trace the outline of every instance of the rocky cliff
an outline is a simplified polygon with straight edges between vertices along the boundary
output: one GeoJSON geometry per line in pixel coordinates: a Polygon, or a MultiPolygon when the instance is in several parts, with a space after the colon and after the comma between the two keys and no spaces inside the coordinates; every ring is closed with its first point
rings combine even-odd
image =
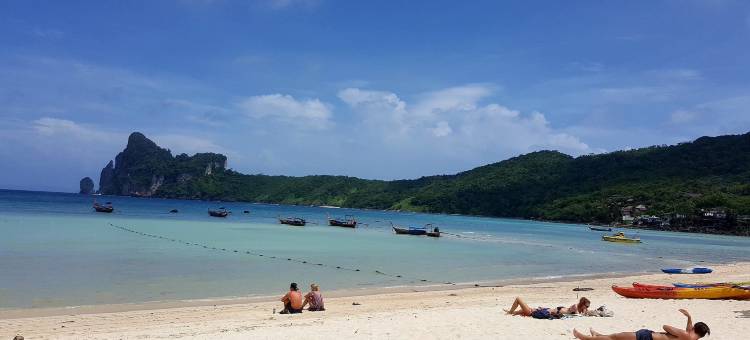
{"type": "Polygon", "coordinates": [[[93,193],[94,193],[94,184],[93,180],[89,177],[84,177],[84,178],[80,180],[79,187],[80,185],[80,189],[79,193],[82,194],[89,195],[93,193]]]}
{"type": "Polygon", "coordinates": [[[219,172],[223,172],[226,168],[226,157],[220,154],[210,153],[202,153],[191,156],[183,154],[173,157],[170,150],[162,148],[139,132],[134,132],[129,136],[126,148],[116,156],[114,162],[110,161],[102,170],[100,177],[100,192],[104,194],[117,195],[154,196],[162,186],[177,183],[184,183],[219,172]]]}

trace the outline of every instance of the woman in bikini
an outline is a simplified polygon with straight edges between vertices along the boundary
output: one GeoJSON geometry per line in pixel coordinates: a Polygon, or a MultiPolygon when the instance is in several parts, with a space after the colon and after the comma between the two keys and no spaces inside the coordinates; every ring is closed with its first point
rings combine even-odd
{"type": "Polygon", "coordinates": [[[693,325],[690,314],[684,309],[678,310],[687,317],[687,325],[684,331],[676,327],[668,325],[663,325],[664,332],[656,332],[646,329],[642,329],[636,332],[626,332],[607,335],[600,334],[592,329],[590,330],[591,336],[585,335],[574,329],[573,333],[576,338],[583,340],[698,340],[711,332],[709,328],[704,322],[699,322],[693,325]]]}
{"type": "Polygon", "coordinates": [[[530,316],[536,318],[541,319],[560,318],[565,315],[578,314],[585,314],[590,306],[590,302],[586,297],[581,297],[578,303],[574,304],[569,307],[565,307],[561,306],[553,309],[550,308],[540,307],[533,309],[526,304],[520,297],[517,297],[509,310],[504,310],[507,314],[512,315],[530,316]]]}

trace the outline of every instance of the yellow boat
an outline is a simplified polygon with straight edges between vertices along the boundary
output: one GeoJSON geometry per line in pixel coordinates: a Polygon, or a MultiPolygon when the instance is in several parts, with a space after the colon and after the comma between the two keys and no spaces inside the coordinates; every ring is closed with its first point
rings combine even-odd
{"type": "Polygon", "coordinates": [[[625,236],[623,232],[619,232],[614,235],[606,235],[602,236],[602,240],[611,242],[628,243],[641,243],[641,240],[638,238],[630,238],[625,236]]]}

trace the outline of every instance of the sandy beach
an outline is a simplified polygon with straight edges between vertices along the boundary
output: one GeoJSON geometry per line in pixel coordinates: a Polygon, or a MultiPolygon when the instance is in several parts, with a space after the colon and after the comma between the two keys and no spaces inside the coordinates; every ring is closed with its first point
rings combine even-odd
{"type": "Polygon", "coordinates": [[[279,303],[271,301],[219,304],[206,300],[186,307],[158,308],[134,305],[119,307],[126,311],[112,312],[112,306],[92,306],[87,308],[6,310],[0,312],[0,338],[9,339],[21,334],[28,339],[162,339],[170,338],[227,339],[367,338],[390,339],[476,339],[488,337],[498,339],[572,339],[572,329],[587,330],[591,328],[601,332],[633,331],[641,328],[660,329],[663,323],[683,327],[686,319],[676,310],[684,307],[692,313],[695,321],[705,321],[712,329],[711,339],[733,340],[746,338],[750,331],[750,301],[666,300],[625,299],[611,292],[610,285],[629,285],[633,282],[668,283],[676,281],[750,281],[750,263],[714,266],[715,273],[708,276],[693,275],[671,276],[660,274],[490,287],[404,292],[327,298],[325,312],[306,312],[300,315],[281,315],[272,313],[279,303]],[[589,297],[594,308],[604,304],[615,313],[613,318],[579,317],[550,321],[504,315],[501,310],[508,307],[515,296],[521,296],[532,306],[571,305],[580,296],[589,297]],[[574,292],[575,287],[594,288],[587,292],[574,292]]]}

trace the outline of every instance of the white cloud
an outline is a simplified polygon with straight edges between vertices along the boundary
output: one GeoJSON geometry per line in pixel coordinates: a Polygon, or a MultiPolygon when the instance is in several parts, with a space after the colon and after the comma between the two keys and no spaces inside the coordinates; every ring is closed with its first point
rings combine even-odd
{"type": "Polygon", "coordinates": [[[358,106],[370,104],[380,104],[384,103],[388,106],[393,106],[396,108],[401,110],[405,108],[405,103],[398,98],[394,93],[382,91],[363,90],[358,88],[346,88],[338,93],[339,98],[346,103],[352,106],[358,106]]]}
{"type": "Polygon", "coordinates": [[[395,93],[384,91],[365,90],[357,88],[349,88],[339,91],[338,96],[341,100],[349,105],[356,111],[360,113],[363,123],[370,126],[382,127],[386,130],[384,134],[405,134],[410,129],[406,115],[408,114],[405,102],[398,97],[395,93]]]}
{"type": "Polygon", "coordinates": [[[428,93],[422,97],[413,110],[414,114],[420,117],[431,117],[440,112],[444,112],[454,110],[463,111],[474,110],[478,101],[492,94],[492,88],[486,85],[467,85],[465,86],[453,87],[428,93]]]}
{"type": "Polygon", "coordinates": [[[678,81],[699,80],[703,77],[700,71],[692,69],[664,69],[662,70],[656,70],[651,72],[657,80],[678,81]]]}
{"type": "Polygon", "coordinates": [[[681,124],[688,123],[693,121],[699,117],[699,113],[692,111],[682,110],[678,110],[671,113],[670,117],[672,124],[681,124]]]}
{"type": "Polygon", "coordinates": [[[46,39],[58,39],[62,38],[65,34],[61,31],[56,29],[51,29],[33,28],[30,33],[35,36],[39,38],[46,39]]]}
{"type": "Polygon", "coordinates": [[[443,121],[439,121],[433,129],[431,130],[433,134],[434,135],[438,137],[442,137],[450,135],[452,133],[452,129],[448,123],[449,122],[443,121]]]}
{"type": "Polygon", "coordinates": [[[291,124],[307,127],[311,127],[321,129],[328,127],[331,123],[332,112],[328,105],[317,99],[298,100],[289,95],[277,94],[270,94],[250,97],[243,100],[238,104],[239,108],[249,117],[256,119],[261,119],[268,118],[291,124]]]}
{"type": "MultiPolygon", "coordinates": [[[[88,149],[86,144],[102,144],[121,149],[125,147],[129,132],[108,131],[92,125],[78,123],[70,120],[48,117],[43,117],[32,122],[31,126],[36,133],[38,138],[42,138],[62,146],[66,146],[72,153],[88,149]]],[[[229,151],[209,139],[183,134],[168,133],[166,134],[146,135],[160,146],[172,150],[173,154],[182,153],[193,154],[203,152],[214,152],[225,153],[229,151]]],[[[105,157],[113,157],[113,154],[105,157]]]]}
{"type": "Polygon", "coordinates": [[[193,154],[197,153],[208,152],[227,153],[226,149],[218,145],[210,139],[177,134],[163,134],[161,135],[155,135],[151,137],[147,136],[153,140],[159,146],[170,149],[174,155],[181,153],[193,154]]]}
{"type": "Polygon", "coordinates": [[[492,162],[522,153],[542,149],[555,149],[574,154],[582,154],[594,151],[577,137],[554,129],[542,113],[534,112],[526,115],[496,103],[482,105],[481,101],[492,94],[493,86],[476,84],[449,88],[417,95],[413,105],[407,103],[393,92],[348,88],[339,92],[339,98],[350,106],[362,119],[364,125],[359,130],[366,131],[371,135],[367,138],[382,138],[381,144],[389,144],[400,152],[431,153],[434,158],[443,156],[467,159],[474,163],[492,162]]]}
{"type": "Polygon", "coordinates": [[[32,127],[39,135],[49,137],[54,137],[73,138],[85,141],[97,141],[102,142],[125,137],[128,135],[98,130],[90,126],[82,125],[70,120],[47,117],[43,117],[32,121],[32,127]]]}
{"type": "Polygon", "coordinates": [[[183,112],[184,117],[189,121],[205,126],[216,127],[225,126],[228,119],[231,115],[231,112],[227,109],[221,106],[211,105],[180,99],[167,99],[162,102],[164,109],[183,112]]]}

